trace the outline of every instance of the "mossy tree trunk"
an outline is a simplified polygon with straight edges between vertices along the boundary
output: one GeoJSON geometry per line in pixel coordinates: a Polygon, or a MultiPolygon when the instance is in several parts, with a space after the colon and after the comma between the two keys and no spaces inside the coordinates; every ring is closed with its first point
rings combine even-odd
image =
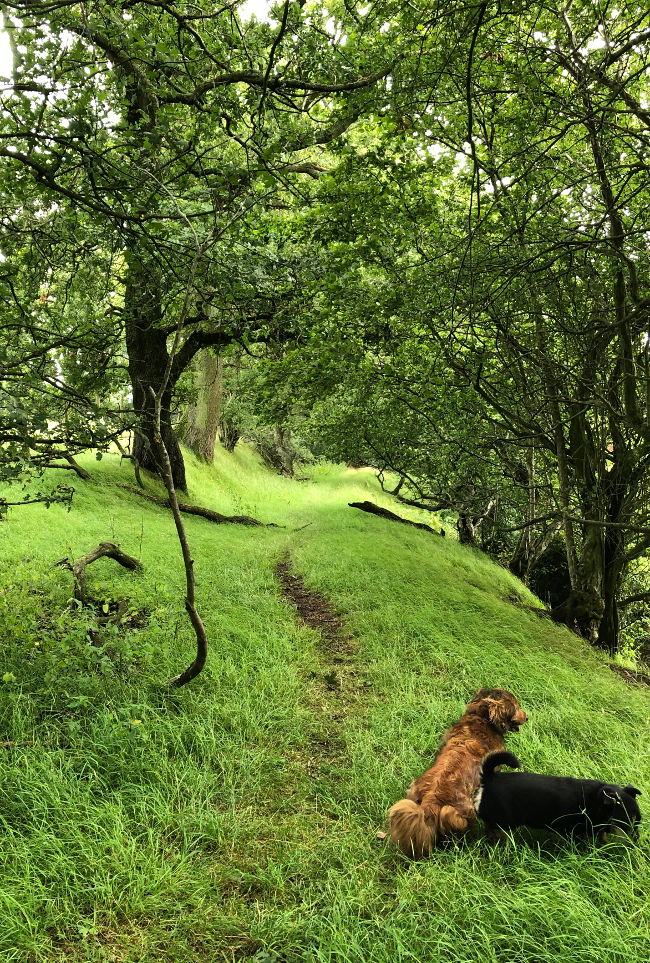
{"type": "Polygon", "coordinates": [[[188,428],[184,442],[201,458],[211,463],[214,461],[215,446],[221,413],[223,396],[223,365],[219,358],[208,349],[204,349],[197,354],[194,364],[198,381],[198,395],[196,404],[190,405],[188,411],[188,428]]]}

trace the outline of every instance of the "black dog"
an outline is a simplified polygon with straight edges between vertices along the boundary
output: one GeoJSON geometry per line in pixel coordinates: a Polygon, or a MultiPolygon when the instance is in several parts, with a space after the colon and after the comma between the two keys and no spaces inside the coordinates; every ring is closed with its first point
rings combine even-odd
{"type": "Polygon", "coordinates": [[[487,756],[483,763],[480,786],[474,797],[475,810],[490,831],[512,829],[522,825],[534,828],[548,828],[565,835],[592,835],[599,832],[621,835],[624,828],[636,834],[641,820],[640,810],[635,797],[642,793],[632,785],[622,786],[601,781],[527,773],[494,773],[495,767],[504,764],[512,768],[520,768],[519,760],[512,753],[501,751],[487,756]]]}

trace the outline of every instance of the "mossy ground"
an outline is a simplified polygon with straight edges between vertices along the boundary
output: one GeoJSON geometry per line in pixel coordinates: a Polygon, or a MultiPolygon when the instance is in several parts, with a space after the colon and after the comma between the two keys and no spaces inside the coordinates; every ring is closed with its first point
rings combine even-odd
{"type": "Polygon", "coordinates": [[[15,508],[0,528],[0,726],[0,819],[0,959],[22,961],[299,961],[502,963],[645,963],[650,957],[650,848],[645,830],[638,846],[578,846],[516,834],[504,846],[490,847],[479,833],[419,864],[408,864],[376,837],[388,807],[430,762],[441,734],[480,685],[507,687],[518,696],[531,721],[507,742],[528,769],[633,782],[650,797],[650,693],[627,686],[587,644],[524,608],[535,600],[506,572],[460,544],[349,509],[347,502],[369,498],[395,510],[369,471],[314,465],[308,481],[288,481],[267,472],[244,447],[231,456],[220,451],[214,468],[187,459],[191,500],[221,512],[253,515],[286,528],[250,529],[186,517],[198,581],[198,602],[212,645],[207,670],[188,687],[170,694],[165,683],[192,659],[194,642],[182,605],[184,574],[171,514],[116,486],[132,482],[131,468],[113,455],[84,461],[95,481],[76,480],[73,509],[15,508]],[[131,628],[110,633],[99,650],[86,643],[87,614],[71,609],[72,575],[52,564],[64,556],[75,559],[103,540],[115,541],[145,564],[137,575],[104,558],[87,570],[90,589],[100,602],[128,596],[135,614],[131,628]],[[345,623],[345,645],[338,650],[298,622],[273,576],[278,560],[288,555],[307,585],[328,598],[345,623]]]}

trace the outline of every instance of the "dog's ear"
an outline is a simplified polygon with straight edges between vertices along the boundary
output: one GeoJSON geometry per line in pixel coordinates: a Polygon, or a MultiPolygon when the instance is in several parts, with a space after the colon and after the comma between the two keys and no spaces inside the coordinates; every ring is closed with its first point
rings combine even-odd
{"type": "Polygon", "coordinates": [[[489,690],[479,690],[472,699],[470,703],[466,707],[466,714],[475,714],[485,718],[489,718],[489,708],[488,704],[489,700],[482,696],[481,693],[489,690]]]}
{"type": "Polygon", "coordinates": [[[634,797],[642,794],[640,790],[629,784],[622,788],[627,794],[634,797]]]}
{"type": "Polygon", "coordinates": [[[470,702],[472,704],[480,702],[484,700],[489,694],[491,690],[488,688],[481,688],[475,693],[470,702]]]}
{"type": "Polygon", "coordinates": [[[613,786],[603,785],[600,792],[601,800],[604,807],[610,809],[622,803],[620,796],[616,791],[616,787],[613,786]]]}
{"type": "Polygon", "coordinates": [[[515,707],[504,701],[488,698],[484,700],[488,708],[488,718],[490,722],[495,728],[501,732],[506,732],[508,728],[508,724],[516,711],[515,707]]]}

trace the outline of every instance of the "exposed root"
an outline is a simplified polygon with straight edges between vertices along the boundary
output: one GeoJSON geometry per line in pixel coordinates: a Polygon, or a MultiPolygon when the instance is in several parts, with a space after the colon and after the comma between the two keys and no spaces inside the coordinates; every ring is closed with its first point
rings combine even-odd
{"type": "Polygon", "coordinates": [[[82,604],[86,605],[86,566],[102,557],[109,557],[115,560],[124,567],[133,570],[142,568],[142,563],[137,559],[125,553],[115,544],[108,542],[101,542],[97,547],[73,563],[66,557],[58,561],[55,565],[69,569],[74,575],[76,583],[74,598],[82,604]]]}
{"type": "MultiPolygon", "coordinates": [[[[117,545],[107,542],[101,542],[98,547],[80,558],[72,564],[67,557],[56,562],[54,566],[59,566],[72,571],[76,583],[73,597],[83,606],[92,605],[92,600],[87,597],[86,576],[86,566],[101,557],[109,557],[115,560],[122,566],[131,570],[142,569],[142,563],[137,559],[123,552],[117,545]]],[[[129,599],[122,599],[112,605],[104,615],[96,617],[99,628],[112,624],[121,624],[128,613],[129,599]]],[[[98,647],[101,643],[99,629],[90,629],[89,634],[92,644],[98,647]]]]}
{"type": "MultiPolygon", "coordinates": [[[[209,509],[187,503],[178,502],[178,509],[184,514],[197,515],[217,524],[231,523],[259,527],[283,527],[273,523],[264,523],[252,517],[240,515],[226,516],[209,509]]],[[[164,507],[171,507],[167,499],[140,490],[124,484],[118,484],[119,487],[164,507]]]]}

